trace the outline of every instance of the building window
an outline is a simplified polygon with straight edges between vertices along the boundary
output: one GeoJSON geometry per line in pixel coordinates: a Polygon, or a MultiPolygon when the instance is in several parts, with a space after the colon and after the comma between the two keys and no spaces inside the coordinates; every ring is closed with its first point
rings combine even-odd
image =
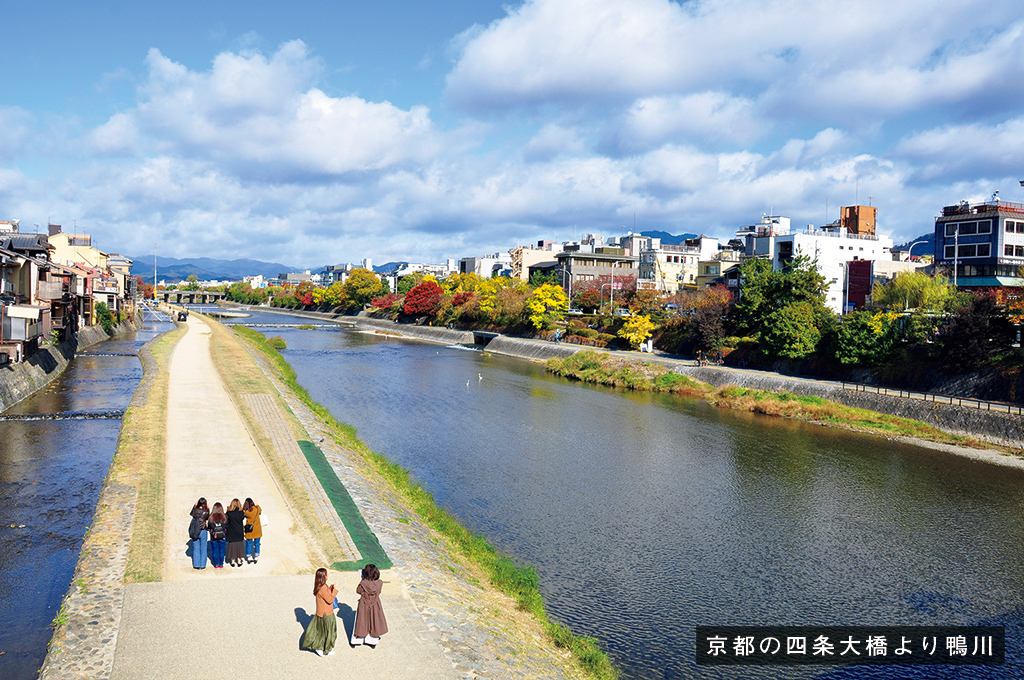
{"type": "Polygon", "coordinates": [[[983,244],[978,244],[977,249],[977,257],[986,257],[990,256],[990,244],[987,243],[983,244]]]}
{"type": "Polygon", "coordinates": [[[1004,248],[1004,255],[1007,256],[1014,256],[1015,247],[1012,245],[1005,245],[1004,248]]]}
{"type": "Polygon", "coordinates": [[[1005,233],[1014,233],[1016,223],[1008,219],[1005,223],[1005,233]]]}
{"type": "Polygon", "coordinates": [[[1016,253],[1015,253],[1017,257],[1024,257],[1024,246],[1016,245],[1018,246],[1015,246],[1016,253]]]}
{"type": "Polygon", "coordinates": [[[977,233],[982,234],[986,234],[991,233],[991,220],[982,220],[978,222],[977,233]]]}

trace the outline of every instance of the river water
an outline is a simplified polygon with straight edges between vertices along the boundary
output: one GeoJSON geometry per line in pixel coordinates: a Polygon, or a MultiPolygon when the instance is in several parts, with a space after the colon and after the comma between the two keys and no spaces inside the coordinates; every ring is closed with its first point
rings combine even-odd
{"type": "MultiPolygon", "coordinates": [[[[550,614],[577,632],[597,637],[629,678],[1024,678],[1020,641],[1024,626],[1024,473],[890,441],[777,418],[719,410],[699,401],[591,387],[550,376],[537,364],[461,348],[416,343],[335,328],[260,328],[287,341],[285,356],[312,397],[356,430],[369,447],[406,467],[448,509],[518,561],[536,566],[550,614]],[[694,663],[695,625],[1006,625],[1008,665],[999,667],[699,667],[694,663]]],[[[281,316],[260,315],[242,322],[282,322],[281,316]]]]}
{"type": "Polygon", "coordinates": [[[93,345],[74,358],[60,377],[38,393],[21,402],[0,416],[0,643],[0,677],[4,680],[30,680],[37,677],[52,632],[51,623],[71,582],[84,536],[94,512],[98,496],[115,450],[121,421],[117,414],[126,408],[143,374],[136,352],[146,342],[174,326],[163,317],[157,319],[150,312],[142,330],[93,345]],[[26,415],[40,419],[23,420],[26,415]]]}

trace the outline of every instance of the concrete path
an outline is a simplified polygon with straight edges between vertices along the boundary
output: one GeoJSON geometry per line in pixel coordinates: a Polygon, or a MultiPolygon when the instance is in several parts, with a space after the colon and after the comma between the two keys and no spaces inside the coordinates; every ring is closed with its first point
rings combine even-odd
{"type": "Polygon", "coordinates": [[[298,647],[302,632],[314,610],[313,573],[320,564],[300,524],[295,521],[223,385],[210,357],[210,330],[199,317],[191,317],[187,334],[179,342],[170,361],[169,378],[164,582],[127,585],[111,678],[118,680],[157,677],[167,680],[226,675],[283,680],[291,678],[436,679],[459,677],[442,649],[438,633],[430,631],[395,573],[385,572],[382,601],[391,629],[376,649],[346,645],[356,604],[357,573],[330,573],[330,581],[339,586],[339,642],[335,656],[322,658],[298,647]],[[185,552],[190,508],[200,494],[212,502],[252,496],[269,516],[259,563],[236,568],[194,570],[185,552]]]}
{"type": "Polygon", "coordinates": [[[321,562],[312,551],[300,525],[293,520],[287,505],[226,390],[213,363],[210,351],[210,328],[201,320],[193,315],[188,322],[188,332],[177,344],[169,364],[168,419],[166,465],[164,581],[284,574],[312,573],[315,569],[312,564],[321,562]],[[259,564],[236,568],[193,570],[190,556],[186,555],[191,507],[201,495],[207,499],[211,508],[215,502],[221,502],[226,510],[232,499],[253,498],[267,517],[259,564]]]}

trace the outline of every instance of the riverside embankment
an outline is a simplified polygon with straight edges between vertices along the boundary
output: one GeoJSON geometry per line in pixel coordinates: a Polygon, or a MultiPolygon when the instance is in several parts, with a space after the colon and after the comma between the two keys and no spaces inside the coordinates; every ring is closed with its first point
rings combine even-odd
{"type": "MultiPolygon", "coordinates": [[[[793,377],[765,371],[735,368],[695,366],[693,360],[658,353],[646,355],[597,349],[602,352],[639,361],[651,361],[664,364],[673,371],[716,387],[732,386],[820,397],[844,405],[922,422],[947,432],[1017,449],[1024,448],[1024,421],[1016,410],[1009,412],[948,402],[858,390],[855,384],[815,379],[793,377]]],[[[364,313],[354,316],[330,313],[284,310],[274,308],[238,306],[251,311],[319,319],[431,342],[458,344],[473,344],[480,339],[474,332],[408,324],[368,316],[364,313]]],[[[589,348],[567,344],[498,335],[492,339],[487,338],[486,351],[536,361],[567,357],[589,348]]],[[[977,455],[972,449],[968,455],[977,455]]]]}
{"type": "Polygon", "coordinates": [[[124,322],[116,326],[112,335],[108,335],[101,326],[87,327],[73,334],[71,338],[54,345],[44,347],[24,361],[0,367],[0,412],[5,411],[43,387],[60,375],[76,353],[101,341],[135,331],[142,326],[142,313],[136,316],[136,323],[124,322]]]}
{"type": "MultiPolygon", "coordinates": [[[[292,393],[265,361],[261,370],[228,329],[193,314],[184,334],[157,342],[147,369],[156,371],[143,403],[133,407],[86,547],[106,561],[81,562],[75,579],[86,586],[71,591],[42,674],[43,678],[137,678],[158,666],[161,678],[194,678],[196,668],[223,665],[222,646],[195,644],[198,620],[203,628],[244,620],[247,652],[230,661],[235,672],[253,677],[300,678],[567,678],[583,676],[566,654],[541,638],[543,633],[533,618],[517,611],[512,601],[488,586],[480,570],[421,520],[407,499],[377,473],[358,449],[345,445],[340,432],[292,393]],[[311,580],[315,566],[338,564],[337,553],[356,548],[356,563],[367,560],[348,511],[340,527],[353,541],[332,538],[334,530],[309,517],[325,508],[340,515],[339,486],[394,565],[386,571],[383,600],[391,630],[375,651],[338,644],[337,655],[324,660],[295,646],[312,609],[311,580]],[[189,506],[203,490],[212,501],[252,495],[270,515],[259,563],[228,571],[193,570],[184,549],[189,506]],[[143,469],[134,467],[136,458],[156,449],[163,453],[143,469]],[[148,522],[152,530],[139,532],[139,524],[148,522]],[[154,508],[166,508],[154,521],[154,508]],[[305,466],[305,476],[290,464],[305,466]]],[[[340,584],[339,643],[351,632],[357,572],[332,570],[331,579],[340,584]]]]}
{"type": "MultiPolygon", "coordinates": [[[[706,669],[693,664],[693,626],[711,623],[889,621],[908,624],[993,620],[1018,640],[1024,590],[1005,573],[1016,573],[1021,551],[1019,516],[1022,471],[990,465],[883,437],[725,408],[674,395],[609,389],[560,379],[538,364],[453,345],[430,344],[294,318],[257,314],[250,320],[267,336],[282,336],[287,346],[280,352],[312,399],[355,428],[368,447],[407,469],[459,521],[520,562],[534,566],[550,616],[600,640],[627,677],[747,678],[750,668],[706,669]]],[[[805,677],[791,668],[760,668],[758,678],[805,677]]],[[[1006,673],[1022,674],[1017,652],[1006,673]]]]}

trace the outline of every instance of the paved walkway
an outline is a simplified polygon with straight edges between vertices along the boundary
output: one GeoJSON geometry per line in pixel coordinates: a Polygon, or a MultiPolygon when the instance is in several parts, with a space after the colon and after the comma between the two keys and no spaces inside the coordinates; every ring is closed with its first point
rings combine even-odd
{"type": "MultiPolygon", "coordinates": [[[[188,332],[174,348],[169,373],[164,582],[127,585],[111,678],[130,680],[147,677],[188,680],[211,674],[282,680],[304,678],[454,678],[459,676],[443,652],[438,633],[430,631],[401,583],[393,573],[385,572],[382,600],[391,630],[376,649],[338,644],[336,655],[324,659],[298,648],[302,632],[314,609],[312,586],[314,568],[322,564],[300,523],[295,520],[224,387],[210,356],[210,328],[195,315],[188,322],[188,332]],[[233,498],[253,497],[268,516],[259,564],[235,568],[194,570],[185,552],[190,508],[199,496],[226,504],[233,498]]],[[[330,580],[340,588],[339,632],[350,629],[358,577],[356,572],[330,573],[330,580]]]]}

